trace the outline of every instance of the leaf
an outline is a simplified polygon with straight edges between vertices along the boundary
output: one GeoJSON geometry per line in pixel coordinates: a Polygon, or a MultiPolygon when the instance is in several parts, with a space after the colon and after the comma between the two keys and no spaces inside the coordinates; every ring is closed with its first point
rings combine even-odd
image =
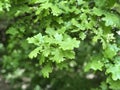
{"type": "Polygon", "coordinates": [[[61,50],[60,49],[56,49],[50,53],[52,53],[52,55],[54,55],[51,59],[57,63],[62,63],[60,62],[64,61],[64,56],[61,50]]]}
{"type": "Polygon", "coordinates": [[[106,71],[106,73],[109,73],[107,74],[111,73],[112,75],[112,79],[115,80],[120,80],[120,63],[116,63],[113,65],[109,65],[109,66],[106,71]]]}
{"type": "Polygon", "coordinates": [[[108,77],[106,82],[111,85],[109,87],[111,88],[109,89],[116,90],[120,90],[120,80],[118,80],[114,81],[111,77],[108,77]]]}
{"type": "Polygon", "coordinates": [[[46,2],[46,3],[41,4],[41,8],[45,9],[49,9],[52,5],[52,3],[50,3],[46,2]]]}
{"type": "Polygon", "coordinates": [[[56,33],[54,29],[55,28],[47,27],[45,32],[49,35],[55,35],[56,33]]]}
{"type": "Polygon", "coordinates": [[[30,38],[27,38],[28,43],[32,43],[39,46],[40,44],[44,43],[44,38],[41,33],[38,34],[30,38]]]}
{"type": "Polygon", "coordinates": [[[62,52],[64,56],[65,57],[70,59],[74,59],[75,57],[75,52],[73,51],[62,51],[62,52]]]}
{"type": "Polygon", "coordinates": [[[82,0],[77,0],[78,5],[79,5],[86,3],[82,0]]]}
{"type": "Polygon", "coordinates": [[[43,75],[45,78],[49,78],[49,73],[53,72],[52,71],[52,68],[50,64],[46,64],[42,69],[41,71],[43,75]]]}
{"type": "Polygon", "coordinates": [[[52,14],[55,16],[57,16],[61,14],[62,12],[62,10],[56,5],[51,5],[52,14]]]}
{"type": "Polygon", "coordinates": [[[68,69],[69,68],[67,63],[63,62],[62,63],[58,63],[57,66],[57,68],[61,70],[65,68],[68,69]]]}
{"type": "Polygon", "coordinates": [[[71,21],[72,25],[77,26],[75,27],[80,27],[80,23],[76,20],[73,18],[71,21]]]}
{"type": "Polygon", "coordinates": [[[46,46],[44,46],[44,50],[42,52],[45,57],[48,57],[50,55],[51,51],[50,47],[46,46]]]}
{"type": "Polygon", "coordinates": [[[19,9],[15,12],[14,16],[15,14],[15,18],[16,17],[23,14],[27,12],[28,14],[30,12],[30,8],[26,5],[22,4],[24,5],[17,6],[16,9],[19,9]]]}
{"type": "Polygon", "coordinates": [[[56,33],[54,36],[57,41],[61,42],[63,38],[62,34],[60,34],[56,33]]]}
{"type": "Polygon", "coordinates": [[[120,14],[120,4],[119,3],[115,3],[113,7],[111,8],[115,10],[120,14]]]}
{"type": "Polygon", "coordinates": [[[101,19],[104,21],[105,21],[105,25],[108,26],[116,27],[120,27],[120,17],[117,15],[109,13],[106,12],[105,15],[106,16],[101,19]]]}
{"type": "Polygon", "coordinates": [[[45,62],[45,58],[43,54],[41,54],[40,57],[39,64],[41,65],[45,62]]]}
{"type": "Polygon", "coordinates": [[[29,55],[29,58],[34,59],[32,58],[38,57],[36,56],[40,53],[41,47],[38,47],[32,51],[29,55]]]}
{"type": "Polygon", "coordinates": [[[35,3],[35,4],[39,3],[43,3],[47,1],[48,0],[30,0],[29,4],[30,3],[31,4],[35,3]]]}
{"type": "Polygon", "coordinates": [[[102,58],[98,56],[94,57],[96,56],[93,57],[89,60],[92,60],[86,64],[85,69],[86,72],[90,70],[91,69],[96,71],[97,70],[103,71],[102,70],[103,65],[104,67],[104,63],[102,62],[102,58]]]}
{"type": "Polygon", "coordinates": [[[101,90],[108,90],[108,86],[106,82],[102,82],[100,86],[101,90]]]}
{"type": "Polygon", "coordinates": [[[100,7],[104,7],[105,6],[106,0],[96,0],[95,2],[96,6],[100,7]]]}
{"type": "Polygon", "coordinates": [[[87,66],[85,66],[85,71],[89,71],[87,70],[92,69],[96,71],[97,70],[98,70],[102,71],[103,63],[100,61],[95,60],[97,61],[92,61],[92,62],[87,64],[87,66]]]}
{"type": "Polygon", "coordinates": [[[109,44],[103,53],[106,58],[112,59],[117,53],[119,49],[116,45],[117,44],[110,45],[112,44],[109,44]]]}
{"type": "Polygon", "coordinates": [[[64,50],[73,50],[76,46],[76,48],[79,47],[80,41],[77,41],[74,37],[72,40],[69,36],[67,39],[64,39],[66,40],[60,43],[60,48],[62,48],[64,50]]]}
{"type": "Polygon", "coordinates": [[[83,41],[86,37],[86,36],[85,32],[81,32],[79,35],[79,36],[83,41]]]}
{"type": "Polygon", "coordinates": [[[4,5],[0,0],[0,12],[3,11],[3,5],[4,5]]]}
{"type": "Polygon", "coordinates": [[[70,9],[67,3],[69,2],[66,1],[61,1],[61,3],[60,1],[58,5],[60,9],[64,10],[64,13],[68,13],[70,10],[70,9]]]}
{"type": "Polygon", "coordinates": [[[102,9],[94,7],[93,10],[93,14],[98,15],[96,16],[101,16],[105,13],[102,9]]]}
{"type": "Polygon", "coordinates": [[[15,35],[19,33],[19,32],[16,28],[12,27],[10,27],[6,32],[6,34],[9,34],[14,36],[15,35]]]}

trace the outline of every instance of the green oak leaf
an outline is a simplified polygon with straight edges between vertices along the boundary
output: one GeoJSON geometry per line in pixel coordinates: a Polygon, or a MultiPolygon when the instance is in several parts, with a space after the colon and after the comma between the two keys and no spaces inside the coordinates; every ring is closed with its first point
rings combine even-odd
{"type": "Polygon", "coordinates": [[[50,74],[52,72],[52,68],[50,64],[45,65],[42,69],[41,72],[42,73],[44,77],[49,78],[49,72],[50,74]]]}
{"type": "Polygon", "coordinates": [[[106,71],[106,73],[108,73],[112,74],[112,79],[115,80],[120,80],[120,63],[116,63],[113,65],[109,65],[109,66],[106,71]]]}
{"type": "Polygon", "coordinates": [[[101,19],[104,21],[105,21],[105,25],[107,26],[120,27],[120,17],[118,15],[106,12],[105,15],[106,16],[101,19]]]}
{"type": "Polygon", "coordinates": [[[40,53],[41,47],[38,47],[36,48],[32,51],[30,52],[29,57],[29,58],[33,59],[32,58],[38,57],[36,56],[40,53]]]}
{"type": "Polygon", "coordinates": [[[120,90],[120,80],[114,80],[109,76],[106,81],[110,86],[109,85],[110,89],[115,90],[120,90]]]}
{"type": "Polygon", "coordinates": [[[117,44],[109,44],[103,53],[106,58],[112,59],[117,53],[119,49],[116,45],[117,44]]]}
{"type": "Polygon", "coordinates": [[[60,48],[62,48],[64,50],[73,50],[76,46],[76,48],[79,47],[80,41],[77,41],[74,37],[73,39],[69,37],[66,39],[64,39],[66,40],[60,43],[60,48]]]}
{"type": "Polygon", "coordinates": [[[89,71],[91,69],[96,71],[97,70],[103,71],[102,70],[103,65],[104,67],[104,63],[102,62],[102,58],[98,56],[93,56],[90,60],[86,65],[85,67],[85,71],[89,71]]]}

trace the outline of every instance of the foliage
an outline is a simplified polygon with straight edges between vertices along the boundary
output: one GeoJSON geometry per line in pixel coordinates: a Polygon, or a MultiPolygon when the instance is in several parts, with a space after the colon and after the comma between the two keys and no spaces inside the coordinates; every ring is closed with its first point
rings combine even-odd
{"type": "Polygon", "coordinates": [[[83,90],[87,90],[91,88],[93,90],[108,90],[106,89],[119,90],[120,88],[119,86],[120,82],[120,54],[119,56],[120,46],[120,13],[119,5],[120,7],[120,0],[0,0],[0,25],[1,39],[0,46],[1,64],[2,68],[1,72],[12,85],[13,83],[14,89],[19,88],[24,88],[24,84],[28,90],[45,90],[73,90],[77,90],[81,88],[83,90]],[[87,77],[92,73],[93,77],[90,81],[87,77]],[[87,87],[82,84],[86,83],[87,87]]]}

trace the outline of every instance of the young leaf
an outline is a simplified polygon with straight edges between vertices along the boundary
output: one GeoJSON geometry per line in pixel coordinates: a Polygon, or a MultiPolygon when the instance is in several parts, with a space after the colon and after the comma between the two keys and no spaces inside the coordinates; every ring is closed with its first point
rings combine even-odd
{"type": "Polygon", "coordinates": [[[48,64],[44,66],[41,71],[44,77],[48,78],[49,77],[49,73],[53,72],[52,71],[52,68],[50,64],[48,64]]]}

